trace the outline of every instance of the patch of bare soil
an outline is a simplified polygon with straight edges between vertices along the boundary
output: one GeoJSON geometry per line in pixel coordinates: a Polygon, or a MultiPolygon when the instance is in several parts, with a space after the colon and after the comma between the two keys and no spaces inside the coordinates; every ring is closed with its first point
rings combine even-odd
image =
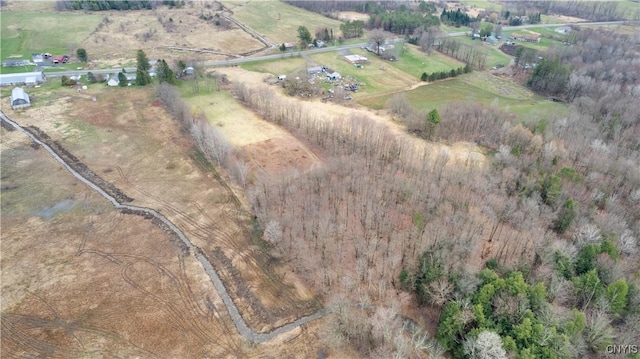
{"type": "MultiPolygon", "coordinates": [[[[288,348],[266,345],[247,347],[237,333],[207,276],[193,257],[185,256],[163,231],[143,217],[118,213],[39,150],[33,149],[25,142],[6,140],[20,135],[3,130],[2,161],[3,184],[13,181],[19,187],[2,194],[2,352],[22,357],[30,353],[68,357],[93,352],[95,356],[226,357],[276,355],[292,352],[314,357],[316,322],[279,340],[287,340],[288,348]]],[[[92,170],[134,199],[132,204],[156,209],[181,228],[224,275],[225,284],[248,324],[257,330],[267,330],[315,311],[318,305],[310,292],[293,285],[283,284],[285,268],[278,268],[252,239],[252,217],[238,202],[221,175],[204,169],[204,165],[194,160],[190,142],[180,131],[161,106],[152,106],[151,92],[138,89],[105,89],[91,94],[70,94],[68,98],[21,112],[6,111],[7,115],[23,125],[35,125],[60,142],[92,170]]]]}
{"type": "Polygon", "coordinates": [[[288,138],[272,138],[267,140],[242,147],[243,152],[247,154],[253,167],[259,171],[269,174],[277,174],[287,170],[295,169],[301,171],[311,168],[317,161],[315,154],[298,141],[293,141],[288,138]]]}
{"type": "Polygon", "coordinates": [[[562,15],[554,14],[549,15],[551,16],[558,19],[563,23],[575,23],[588,21],[589,20],[581,18],[575,17],[562,15]]]}
{"type": "Polygon", "coordinates": [[[103,16],[103,20],[88,38],[80,44],[91,56],[92,60],[89,65],[93,67],[110,66],[122,66],[128,62],[134,61],[137,49],[144,49],[150,59],[162,58],[170,62],[180,59],[189,61],[220,60],[228,58],[233,55],[247,53],[261,49],[264,45],[241,29],[223,19],[215,16],[219,11],[216,3],[188,2],[183,8],[169,8],[161,6],[154,10],[128,11],[124,12],[108,11],[95,13],[103,16]],[[169,49],[169,46],[195,50],[207,50],[206,54],[194,51],[169,49]]]}

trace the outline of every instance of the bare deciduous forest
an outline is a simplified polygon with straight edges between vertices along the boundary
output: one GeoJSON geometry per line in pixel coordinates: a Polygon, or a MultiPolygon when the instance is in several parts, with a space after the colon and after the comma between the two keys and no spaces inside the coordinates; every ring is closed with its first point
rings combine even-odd
{"type": "MultiPolygon", "coordinates": [[[[412,134],[397,133],[366,117],[330,118],[325,114],[308,112],[297,100],[273,95],[270,88],[253,89],[235,82],[231,90],[237,99],[267,120],[278,124],[324,153],[324,164],[305,172],[294,172],[278,176],[259,176],[252,184],[246,182],[247,168],[238,163],[230,145],[201,119],[194,119],[171,87],[162,85],[160,95],[176,117],[183,119],[201,151],[213,162],[225,166],[247,190],[252,209],[274,251],[299,272],[336,311],[323,338],[328,346],[352,345],[364,357],[424,357],[424,350],[437,357],[444,350],[461,357],[499,346],[496,357],[505,357],[505,352],[524,357],[580,357],[603,354],[606,345],[639,343],[640,325],[639,247],[640,229],[640,109],[640,59],[636,51],[637,39],[603,30],[581,30],[573,47],[551,48],[544,56],[569,70],[561,95],[571,103],[569,115],[560,119],[551,115],[529,123],[520,123],[515,116],[499,109],[470,103],[449,104],[440,114],[441,121],[428,123],[428,113],[415,110],[401,94],[390,101],[389,108],[412,134]],[[459,141],[475,142],[485,148],[489,162],[456,163],[447,150],[429,153],[436,146],[417,145],[413,134],[448,143],[459,141]],[[396,315],[410,307],[417,308],[418,323],[425,325],[431,308],[442,312],[435,342],[419,331],[408,337],[396,315]],[[401,301],[410,293],[414,299],[401,301]]],[[[552,81],[553,71],[533,73],[530,81],[552,81]]]]}

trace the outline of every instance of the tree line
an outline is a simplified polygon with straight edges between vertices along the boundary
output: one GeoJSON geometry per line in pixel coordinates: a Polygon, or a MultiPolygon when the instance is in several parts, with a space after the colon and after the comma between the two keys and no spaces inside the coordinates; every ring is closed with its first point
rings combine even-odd
{"type": "Polygon", "coordinates": [[[459,40],[452,38],[440,38],[435,46],[438,51],[464,62],[475,69],[481,70],[486,67],[486,54],[479,50],[464,44],[459,40]]]}
{"type": "Polygon", "coordinates": [[[423,14],[419,12],[412,11],[405,7],[401,6],[399,9],[391,11],[383,11],[371,13],[369,19],[367,28],[371,29],[380,28],[393,33],[404,35],[411,35],[417,28],[422,27],[439,26],[440,24],[438,17],[430,14],[423,14]]]}
{"type": "Polygon", "coordinates": [[[442,12],[440,16],[440,20],[445,24],[458,27],[463,26],[468,26],[472,21],[476,21],[476,19],[471,17],[467,14],[462,12],[459,8],[455,10],[446,10],[446,7],[442,12]]]}
{"type": "MultiPolygon", "coordinates": [[[[522,1],[507,3],[507,6],[512,6],[522,8],[535,9],[544,14],[559,14],[587,19],[594,21],[624,20],[624,15],[616,2],[602,1],[597,1],[583,2],[575,1],[564,1],[560,2],[552,1],[522,1]]],[[[637,10],[634,15],[640,14],[637,10]]]]}
{"type": "Polygon", "coordinates": [[[444,71],[436,72],[428,74],[424,71],[420,77],[420,81],[427,81],[431,82],[452,77],[456,77],[464,73],[468,73],[472,71],[472,68],[468,64],[463,67],[459,67],[456,69],[452,69],[449,71],[444,71]]]}
{"type": "Polygon", "coordinates": [[[184,6],[185,2],[184,0],[138,0],[134,1],[126,0],[73,0],[69,1],[65,0],[56,0],[55,8],[58,10],[86,10],[95,11],[118,10],[146,10],[153,9],[160,5],[163,5],[171,7],[180,7],[184,6]]]}

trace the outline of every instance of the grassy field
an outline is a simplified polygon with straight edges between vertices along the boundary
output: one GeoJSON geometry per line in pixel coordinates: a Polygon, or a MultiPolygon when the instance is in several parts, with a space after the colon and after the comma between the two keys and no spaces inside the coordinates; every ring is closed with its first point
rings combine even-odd
{"type": "Polygon", "coordinates": [[[308,57],[317,64],[326,66],[338,72],[344,77],[351,76],[359,82],[365,84],[360,89],[356,97],[364,95],[371,95],[405,88],[418,82],[419,78],[415,75],[407,73],[394,67],[395,64],[381,59],[374,55],[360,49],[353,49],[350,53],[363,55],[368,57],[369,63],[362,68],[357,68],[351,64],[345,61],[343,55],[332,52],[312,55],[308,57]]]}
{"type": "Polygon", "coordinates": [[[221,1],[224,5],[232,10],[235,18],[259,33],[266,36],[270,40],[276,43],[293,42],[297,41],[297,30],[299,26],[307,26],[313,37],[316,28],[332,28],[336,37],[338,38],[340,21],[330,19],[321,15],[292,6],[279,1],[254,1],[248,2],[244,1],[240,2],[236,1],[221,1]]]}
{"type": "Polygon", "coordinates": [[[96,27],[103,17],[96,15],[69,13],[19,12],[8,12],[4,11],[0,13],[1,35],[1,56],[3,60],[8,58],[25,59],[30,59],[31,54],[35,52],[49,52],[55,54],[69,53],[69,48],[73,49],[85,39],[96,27]]]}
{"type": "Polygon", "coordinates": [[[392,66],[406,73],[414,76],[418,79],[423,72],[429,74],[434,72],[447,71],[456,68],[465,66],[464,63],[434,51],[431,55],[422,52],[414,45],[408,44],[404,44],[406,50],[400,52],[398,61],[389,63],[392,66]]]}
{"type": "Polygon", "coordinates": [[[306,65],[306,61],[301,57],[290,57],[285,54],[283,59],[262,61],[242,64],[241,67],[247,70],[257,72],[268,73],[277,76],[283,74],[288,74],[301,69],[306,65]]]}
{"type": "Polygon", "coordinates": [[[624,18],[628,20],[640,20],[640,5],[636,2],[631,1],[627,0],[617,1],[617,7],[618,13],[624,18]]]}
{"type": "MultiPolygon", "coordinates": [[[[545,51],[551,46],[560,46],[564,44],[562,42],[545,36],[545,35],[552,36],[556,37],[561,39],[566,37],[564,34],[558,33],[552,29],[544,28],[535,28],[530,31],[543,35],[540,39],[540,43],[522,42],[518,42],[520,45],[540,51],[545,51]]],[[[521,30],[515,30],[513,31],[505,31],[503,36],[506,38],[513,33],[529,33],[521,30]]]]}
{"type": "Polygon", "coordinates": [[[486,68],[488,68],[501,64],[505,65],[509,63],[512,58],[499,50],[500,43],[493,45],[487,42],[476,40],[472,40],[466,37],[461,37],[457,39],[459,39],[464,46],[469,46],[479,51],[487,56],[486,68]]]}
{"type": "Polygon", "coordinates": [[[0,73],[4,74],[21,73],[27,72],[31,72],[35,71],[36,67],[35,65],[29,65],[29,66],[9,67],[0,67],[0,73]]]}
{"type": "Polygon", "coordinates": [[[361,49],[351,49],[349,53],[364,55],[370,60],[363,68],[357,68],[344,60],[343,54],[332,52],[317,54],[307,56],[308,61],[301,57],[295,57],[273,60],[244,64],[240,67],[250,71],[266,73],[276,76],[282,74],[290,74],[307,66],[323,65],[339,72],[343,77],[350,76],[365,84],[355,97],[379,94],[401,90],[418,83],[420,76],[423,72],[429,73],[449,70],[464,66],[462,62],[436,52],[430,55],[423,53],[415,45],[405,44],[405,51],[399,51],[399,61],[391,62],[379,58],[374,54],[361,49]]]}
{"type": "MultiPolygon", "coordinates": [[[[448,103],[459,101],[489,105],[493,104],[505,110],[515,113],[524,121],[544,116],[549,113],[561,113],[566,110],[566,105],[549,101],[541,96],[536,95],[526,88],[512,82],[487,73],[475,72],[470,74],[425,85],[407,92],[408,99],[417,108],[424,109],[441,108],[448,103]]],[[[362,100],[358,103],[374,109],[381,109],[385,107],[387,102],[393,95],[386,95],[362,100]]]]}

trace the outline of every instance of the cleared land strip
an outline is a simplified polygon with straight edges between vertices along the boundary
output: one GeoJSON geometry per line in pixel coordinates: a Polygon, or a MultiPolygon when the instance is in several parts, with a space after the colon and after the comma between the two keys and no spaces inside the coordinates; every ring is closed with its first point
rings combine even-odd
{"type": "MultiPolygon", "coordinates": [[[[328,309],[321,310],[311,315],[300,318],[266,333],[255,332],[246,323],[240,314],[235,304],[229,295],[227,290],[212,264],[204,255],[200,249],[191,243],[181,230],[164,216],[153,209],[123,204],[117,200],[130,201],[132,200],[125,196],[116,187],[103,189],[99,184],[104,181],[82,163],[74,161],[73,166],[62,157],[76,158],[65,150],[61,155],[57,152],[47,143],[41,140],[38,136],[43,136],[43,132],[25,128],[8,118],[1,110],[0,117],[2,121],[2,127],[9,129],[8,125],[25,134],[35,143],[41,146],[55,159],[59,162],[75,177],[97,192],[112,203],[116,209],[121,210],[125,213],[138,214],[148,218],[158,220],[177,235],[185,246],[193,252],[212,282],[223,302],[238,332],[246,339],[255,343],[260,343],[268,341],[283,333],[290,331],[306,323],[320,318],[329,313],[328,309]],[[86,173],[83,176],[80,171],[86,173]],[[87,178],[91,177],[93,181],[87,178]]],[[[58,151],[62,151],[62,147],[55,142],[58,151]]],[[[49,140],[47,135],[44,140],[49,140]]]]}

